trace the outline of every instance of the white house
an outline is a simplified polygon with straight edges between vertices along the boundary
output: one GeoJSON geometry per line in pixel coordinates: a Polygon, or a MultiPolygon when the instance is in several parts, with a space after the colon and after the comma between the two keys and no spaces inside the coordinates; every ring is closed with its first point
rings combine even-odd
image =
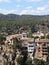
{"type": "Polygon", "coordinates": [[[35,44],[34,38],[24,38],[26,39],[21,39],[22,43],[22,47],[26,47],[28,52],[28,57],[29,55],[31,59],[32,57],[32,61],[33,59],[36,47],[36,42],[35,44]]]}
{"type": "Polygon", "coordinates": [[[44,36],[44,32],[43,34],[40,30],[40,33],[39,31],[35,33],[33,33],[33,34],[34,37],[38,36],[39,37],[44,36]]]}

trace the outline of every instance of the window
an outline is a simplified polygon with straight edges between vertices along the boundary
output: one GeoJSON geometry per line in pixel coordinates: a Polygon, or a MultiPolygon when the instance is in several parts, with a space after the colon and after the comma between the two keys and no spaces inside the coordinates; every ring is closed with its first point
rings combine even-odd
{"type": "Polygon", "coordinates": [[[44,46],[46,46],[45,42],[43,45],[44,46]]]}
{"type": "Polygon", "coordinates": [[[31,47],[35,47],[33,46],[28,46],[31,47]]]}
{"type": "Polygon", "coordinates": [[[47,50],[42,50],[43,52],[47,52],[47,50]]]}
{"type": "Polygon", "coordinates": [[[40,46],[38,49],[38,52],[40,52],[40,46]]]}
{"type": "Polygon", "coordinates": [[[43,55],[47,55],[47,53],[42,53],[43,55]]]}

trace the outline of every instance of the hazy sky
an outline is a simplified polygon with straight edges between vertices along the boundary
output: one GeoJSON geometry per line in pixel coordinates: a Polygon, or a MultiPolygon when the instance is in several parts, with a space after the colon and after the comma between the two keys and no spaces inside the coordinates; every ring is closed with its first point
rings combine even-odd
{"type": "Polygon", "coordinates": [[[19,15],[25,14],[38,15],[44,15],[49,14],[49,0],[0,0],[0,13],[7,14],[11,13],[16,14],[21,14],[19,15]]]}

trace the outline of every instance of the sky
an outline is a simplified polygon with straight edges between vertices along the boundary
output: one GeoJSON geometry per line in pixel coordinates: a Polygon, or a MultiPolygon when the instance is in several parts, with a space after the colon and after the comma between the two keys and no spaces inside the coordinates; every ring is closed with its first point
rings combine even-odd
{"type": "Polygon", "coordinates": [[[11,14],[9,13],[13,14],[24,15],[22,14],[29,15],[45,15],[49,14],[49,0],[0,0],[0,13],[5,14],[11,14]]]}

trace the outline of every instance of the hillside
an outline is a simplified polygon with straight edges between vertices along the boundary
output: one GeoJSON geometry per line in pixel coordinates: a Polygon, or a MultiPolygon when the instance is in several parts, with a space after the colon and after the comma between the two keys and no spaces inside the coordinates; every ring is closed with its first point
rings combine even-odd
{"type": "Polygon", "coordinates": [[[44,23],[46,21],[48,20],[49,22],[49,15],[45,15],[41,16],[37,15],[21,15],[11,14],[3,15],[5,14],[0,14],[0,21],[16,21],[17,24],[21,23],[21,24],[25,23],[23,24],[28,24],[32,23],[30,24],[35,23],[44,23]],[[43,21],[44,21],[44,22],[43,22],[43,21]]]}
{"type": "Polygon", "coordinates": [[[39,21],[37,20],[42,21],[43,20],[44,21],[49,20],[49,15],[40,15],[42,16],[36,15],[21,15],[11,14],[3,15],[5,14],[0,14],[0,20],[21,20],[19,21],[24,20],[28,20],[35,21],[39,21]]]}
{"type": "MultiPolygon", "coordinates": [[[[17,29],[18,31],[20,27],[24,27],[25,25],[26,29],[28,25],[30,27],[27,29],[34,27],[36,28],[36,25],[43,25],[44,24],[45,26],[45,23],[49,30],[49,15],[45,15],[41,16],[37,15],[21,15],[11,14],[3,15],[5,14],[0,14],[0,32],[5,32],[9,33],[10,32],[11,33],[12,32],[16,33],[17,31],[17,29]]],[[[41,26],[37,28],[43,27],[41,26]]]]}

